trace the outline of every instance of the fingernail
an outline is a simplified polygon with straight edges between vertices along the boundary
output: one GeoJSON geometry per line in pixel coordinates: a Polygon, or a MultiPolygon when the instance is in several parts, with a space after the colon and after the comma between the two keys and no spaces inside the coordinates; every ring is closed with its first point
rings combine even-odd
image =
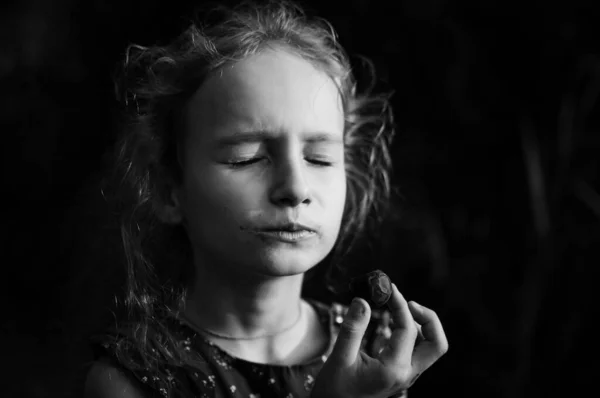
{"type": "Polygon", "coordinates": [[[363,304],[362,303],[359,299],[355,298],[352,300],[351,307],[351,312],[353,316],[357,316],[358,317],[363,315],[366,311],[363,304]]]}

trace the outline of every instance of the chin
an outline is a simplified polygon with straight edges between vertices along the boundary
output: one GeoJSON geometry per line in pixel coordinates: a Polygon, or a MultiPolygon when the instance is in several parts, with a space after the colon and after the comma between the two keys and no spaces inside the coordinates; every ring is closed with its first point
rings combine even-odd
{"type": "MultiPolygon", "coordinates": [[[[303,274],[307,272],[318,264],[327,254],[327,252],[321,253],[315,253],[314,251],[306,250],[302,251],[298,250],[272,250],[265,253],[259,253],[246,267],[253,268],[259,273],[266,274],[272,276],[289,276],[303,274]]],[[[243,261],[247,263],[248,257],[243,261]]]]}

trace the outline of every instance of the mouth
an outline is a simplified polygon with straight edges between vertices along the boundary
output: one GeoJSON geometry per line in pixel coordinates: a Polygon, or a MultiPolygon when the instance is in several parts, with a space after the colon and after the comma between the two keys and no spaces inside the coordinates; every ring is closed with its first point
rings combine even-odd
{"type": "Polygon", "coordinates": [[[309,227],[302,224],[296,223],[286,223],[282,224],[271,225],[257,229],[260,231],[268,231],[266,232],[275,231],[298,232],[305,231],[312,232],[316,232],[315,230],[309,227]]]}
{"type": "Polygon", "coordinates": [[[251,232],[263,238],[271,240],[276,240],[289,243],[294,243],[310,239],[316,236],[316,231],[309,227],[295,223],[285,224],[277,225],[251,230],[251,232]]]}

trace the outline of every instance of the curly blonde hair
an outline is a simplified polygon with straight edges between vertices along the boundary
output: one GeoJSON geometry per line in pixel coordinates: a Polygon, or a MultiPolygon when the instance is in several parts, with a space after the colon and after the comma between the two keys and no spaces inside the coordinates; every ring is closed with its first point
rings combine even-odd
{"type": "MultiPolygon", "coordinates": [[[[116,146],[114,166],[117,184],[113,188],[120,216],[122,237],[127,263],[126,305],[130,316],[129,330],[134,339],[115,340],[118,358],[132,367],[160,370],[160,365],[184,363],[187,355],[177,347],[164,321],[165,317],[176,314],[186,294],[185,280],[192,274],[189,241],[181,227],[165,225],[159,221],[157,210],[167,197],[171,187],[181,182],[182,171],[177,160],[177,144],[182,129],[179,123],[183,106],[207,77],[227,63],[235,62],[257,53],[271,45],[279,45],[308,61],[338,82],[345,118],[344,142],[347,183],[347,197],[340,233],[332,254],[335,266],[357,239],[379,221],[385,213],[391,192],[390,182],[391,164],[389,148],[394,132],[393,120],[388,94],[372,95],[372,85],[359,93],[348,56],[339,43],[335,31],[326,20],[310,17],[297,5],[289,1],[276,0],[260,3],[248,1],[231,8],[219,6],[212,8],[201,22],[193,22],[175,41],[163,46],[129,46],[116,85],[117,98],[124,104],[124,121],[121,137],[116,146]],[[167,262],[164,257],[176,253],[184,258],[169,262],[169,268],[160,265],[167,262]],[[151,250],[159,245],[162,252],[151,250]]],[[[334,267],[329,267],[328,280],[334,267]]]]}

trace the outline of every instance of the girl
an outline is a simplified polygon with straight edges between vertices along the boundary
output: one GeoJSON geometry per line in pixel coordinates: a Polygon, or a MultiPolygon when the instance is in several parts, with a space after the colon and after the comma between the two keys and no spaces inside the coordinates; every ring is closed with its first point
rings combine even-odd
{"type": "Polygon", "coordinates": [[[189,27],[174,43],[163,47],[131,47],[126,58],[123,76],[118,87],[131,118],[118,145],[117,167],[122,210],[122,234],[128,269],[127,294],[128,319],[105,336],[93,339],[98,357],[86,376],[86,397],[309,397],[317,398],[402,396],[415,379],[448,349],[441,323],[434,312],[413,302],[407,303],[395,286],[388,312],[372,311],[365,299],[355,298],[349,309],[300,297],[305,274],[331,254],[339,258],[389,196],[389,165],[388,147],[392,134],[391,115],[386,98],[357,94],[348,59],[327,22],[308,19],[297,5],[274,0],[265,4],[246,3],[233,9],[221,9],[209,14],[206,23],[189,27]],[[426,341],[415,347],[419,324],[426,341]],[[396,330],[388,329],[390,313],[396,330]]]}

